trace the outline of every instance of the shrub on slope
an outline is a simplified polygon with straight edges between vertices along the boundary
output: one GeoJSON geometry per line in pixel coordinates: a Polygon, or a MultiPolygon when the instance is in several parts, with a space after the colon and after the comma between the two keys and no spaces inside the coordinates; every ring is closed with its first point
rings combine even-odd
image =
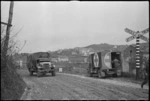
{"type": "MultiPolygon", "coordinates": [[[[20,98],[23,93],[26,86],[25,82],[24,82],[20,76],[16,73],[15,64],[14,66],[13,61],[14,60],[10,59],[7,64],[7,67],[3,67],[3,69],[1,64],[1,100],[16,100],[20,99],[20,98]]],[[[1,62],[3,62],[2,59],[1,62]]]]}

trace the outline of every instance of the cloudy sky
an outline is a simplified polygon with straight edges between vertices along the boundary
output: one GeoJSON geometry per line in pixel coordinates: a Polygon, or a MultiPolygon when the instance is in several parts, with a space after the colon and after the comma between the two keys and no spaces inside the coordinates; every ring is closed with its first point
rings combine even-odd
{"type": "MultiPolygon", "coordinates": [[[[135,43],[135,40],[127,43],[125,40],[126,38],[132,36],[124,31],[126,27],[135,31],[141,31],[149,27],[149,5],[148,1],[130,2],[124,1],[126,2],[98,2],[94,1],[89,2],[67,1],[59,2],[61,1],[38,2],[34,1],[30,2],[20,1],[15,1],[14,4],[13,19],[12,23],[13,27],[13,31],[12,34],[22,29],[16,38],[19,42],[20,48],[26,39],[26,44],[24,48],[23,48],[21,52],[30,52],[47,51],[51,50],[52,51],[60,49],[79,47],[88,46],[86,45],[105,43],[117,45],[122,44],[130,44],[135,43]]],[[[1,6],[1,20],[6,23],[8,19],[9,2],[2,1],[1,6]]],[[[149,37],[149,33],[144,36],[149,37]]],[[[143,40],[139,42],[144,42],[143,40]]]]}

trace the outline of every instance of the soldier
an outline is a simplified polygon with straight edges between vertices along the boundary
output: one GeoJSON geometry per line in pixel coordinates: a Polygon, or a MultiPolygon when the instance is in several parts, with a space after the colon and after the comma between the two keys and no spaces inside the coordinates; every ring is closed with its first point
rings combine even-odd
{"type": "Polygon", "coordinates": [[[116,58],[111,62],[114,64],[114,68],[119,68],[120,66],[120,61],[116,58]]]}
{"type": "MultiPolygon", "coordinates": [[[[112,65],[115,70],[115,73],[117,73],[117,71],[120,67],[120,61],[116,58],[114,58],[113,62],[112,60],[112,65]]],[[[114,74],[114,76],[117,76],[117,74],[114,74]]]]}
{"type": "Polygon", "coordinates": [[[141,88],[143,88],[143,87],[147,82],[148,84],[149,78],[149,59],[144,61],[143,61],[142,65],[142,69],[144,76],[144,80],[141,85],[141,88]]]}

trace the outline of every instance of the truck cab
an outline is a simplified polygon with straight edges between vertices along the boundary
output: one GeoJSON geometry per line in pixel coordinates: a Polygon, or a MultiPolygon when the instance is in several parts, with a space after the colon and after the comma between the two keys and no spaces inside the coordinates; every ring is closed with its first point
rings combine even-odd
{"type": "Polygon", "coordinates": [[[56,75],[55,70],[55,65],[51,62],[49,58],[38,58],[34,60],[30,60],[29,64],[31,65],[28,65],[28,68],[30,75],[33,75],[33,73],[36,73],[39,78],[41,75],[46,75],[46,73],[51,73],[53,77],[54,76],[56,75]]]}

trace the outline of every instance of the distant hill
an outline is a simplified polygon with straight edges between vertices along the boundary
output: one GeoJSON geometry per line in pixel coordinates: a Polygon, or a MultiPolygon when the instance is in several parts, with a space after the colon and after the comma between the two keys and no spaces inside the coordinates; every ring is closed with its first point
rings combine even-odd
{"type": "MultiPolygon", "coordinates": [[[[114,45],[113,45],[105,43],[101,43],[103,44],[94,44],[84,47],[85,48],[91,48],[96,51],[100,51],[107,50],[114,48],[116,46],[117,46],[118,50],[122,51],[123,50],[130,45],[114,45]]],[[[145,47],[148,47],[149,49],[149,43],[140,43],[140,46],[143,51],[145,47]]],[[[131,45],[136,46],[136,44],[131,44],[131,45]]]]}
{"type": "MultiPolygon", "coordinates": [[[[149,52],[149,43],[140,43],[140,50],[143,51],[149,52]]],[[[132,45],[136,47],[136,44],[132,44],[132,45]]]]}
{"type": "Polygon", "coordinates": [[[123,50],[127,47],[127,45],[112,45],[105,43],[101,43],[103,44],[94,44],[83,47],[77,47],[70,49],[65,49],[59,50],[52,52],[51,53],[52,58],[53,57],[57,57],[58,55],[71,56],[75,55],[76,56],[87,56],[91,53],[93,52],[97,52],[107,50],[112,49],[116,46],[117,46],[118,50],[122,51],[123,50]]]}
{"type": "MultiPolygon", "coordinates": [[[[83,55],[82,53],[90,52],[88,53],[93,52],[97,52],[106,50],[113,49],[115,47],[117,47],[117,50],[122,51],[129,46],[127,45],[113,45],[105,43],[100,43],[102,44],[94,44],[83,47],[78,47],[67,49],[62,49],[55,51],[49,51],[47,52],[51,54],[49,55],[52,57],[57,57],[59,55],[67,56],[71,56],[76,55],[74,56],[79,56],[83,55]]],[[[145,50],[149,49],[149,43],[140,43],[140,47],[142,48],[139,48],[143,50],[147,49],[145,50]]],[[[136,44],[131,44],[134,46],[136,46],[136,44]]]]}
{"type": "Polygon", "coordinates": [[[94,44],[84,47],[85,48],[91,48],[96,51],[96,52],[110,49],[114,47],[114,45],[106,44],[107,43],[104,43],[100,44],[94,44]]]}

